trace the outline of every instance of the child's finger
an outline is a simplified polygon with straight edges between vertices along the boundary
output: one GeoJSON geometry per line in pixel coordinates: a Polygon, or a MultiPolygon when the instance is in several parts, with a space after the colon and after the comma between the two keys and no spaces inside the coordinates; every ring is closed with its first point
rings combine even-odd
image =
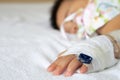
{"type": "Polygon", "coordinates": [[[47,70],[50,72],[54,71],[56,68],[58,63],[60,62],[62,58],[59,58],[57,59],[49,66],[47,70]]]}
{"type": "Polygon", "coordinates": [[[88,71],[88,67],[87,66],[83,64],[80,69],[81,74],[82,73],[86,73],[88,71]]]}
{"type": "Polygon", "coordinates": [[[53,64],[49,66],[47,70],[47,71],[51,72],[55,70],[57,65],[55,64],[53,64]]]}
{"type": "Polygon", "coordinates": [[[67,68],[66,73],[65,71],[65,76],[71,76],[81,65],[82,67],[82,63],[78,61],[76,57],[70,62],[70,63],[67,68]]]}
{"type": "Polygon", "coordinates": [[[68,65],[71,61],[74,57],[75,59],[75,56],[71,55],[69,56],[64,57],[64,58],[58,63],[56,68],[53,73],[55,75],[59,75],[63,73],[66,69],[68,65]]]}

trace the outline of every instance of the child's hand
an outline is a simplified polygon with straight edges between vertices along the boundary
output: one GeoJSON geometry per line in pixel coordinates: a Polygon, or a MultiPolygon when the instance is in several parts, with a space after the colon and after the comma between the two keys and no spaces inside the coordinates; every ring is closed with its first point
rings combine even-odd
{"type": "Polygon", "coordinates": [[[48,67],[48,71],[53,73],[55,75],[59,75],[63,73],[64,73],[65,76],[69,76],[73,75],[76,71],[76,70],[80,68],[80,72],[83,73],[87,72],[88,68],[79,61],[77,59],[75,55],[69,55],[65,56],[59,57],[48,67]]]}

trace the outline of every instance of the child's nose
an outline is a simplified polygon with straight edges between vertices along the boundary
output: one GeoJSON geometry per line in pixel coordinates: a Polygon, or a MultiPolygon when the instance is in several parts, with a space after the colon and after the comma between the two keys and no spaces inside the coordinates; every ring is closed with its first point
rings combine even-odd
{"type": "Polygon", "coordinates": [[[78,29],[77,24],[74,22],[73,21],[65,23],[64,27],[66,32],[72,34],[73,34],[77,33],[78,29]]]}
{"type": "Polygon", "coordinates": [[[72,34],[76,34],[78,30],[78,26],[74,23],[70,30],[71,35],[72,34]]]}

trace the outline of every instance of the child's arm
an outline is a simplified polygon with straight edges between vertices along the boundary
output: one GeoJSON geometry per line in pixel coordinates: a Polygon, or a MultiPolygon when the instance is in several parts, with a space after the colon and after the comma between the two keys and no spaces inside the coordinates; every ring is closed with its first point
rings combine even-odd
{"type": "Polygon", "coordinates": [[[115,30],[116,30],[120,29],[120,14],[117,16],[105,25],[96,31],[100,34],[106,34],[115,30]]]}

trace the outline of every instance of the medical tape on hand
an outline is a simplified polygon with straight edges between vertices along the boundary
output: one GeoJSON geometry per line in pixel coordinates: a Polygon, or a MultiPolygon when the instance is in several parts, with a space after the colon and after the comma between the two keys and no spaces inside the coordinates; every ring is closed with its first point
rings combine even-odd
{"type": "Polygon", "coordinates": [[[112,66],[117,63],[117,61],[119,60],[115,59],[114,51],[114,47],[111,41],[107,36],[103,35],[102,36],[98,36],[90,39],[88,40],[82,41],[78,44],[74,46],[73,46],[70,48],[63,54],[60,56],[64,56],[72,54],[76,54],[77,58],[80,54],[81,53],[83,53],[87,55],[92,57],[93,59],[91,63],[91,65],[87,64],[84,65],[87,65],[88,69],[89,69],[88,72],[94,72],[104,70],[106,68],[108,68],[112,66]]]}

